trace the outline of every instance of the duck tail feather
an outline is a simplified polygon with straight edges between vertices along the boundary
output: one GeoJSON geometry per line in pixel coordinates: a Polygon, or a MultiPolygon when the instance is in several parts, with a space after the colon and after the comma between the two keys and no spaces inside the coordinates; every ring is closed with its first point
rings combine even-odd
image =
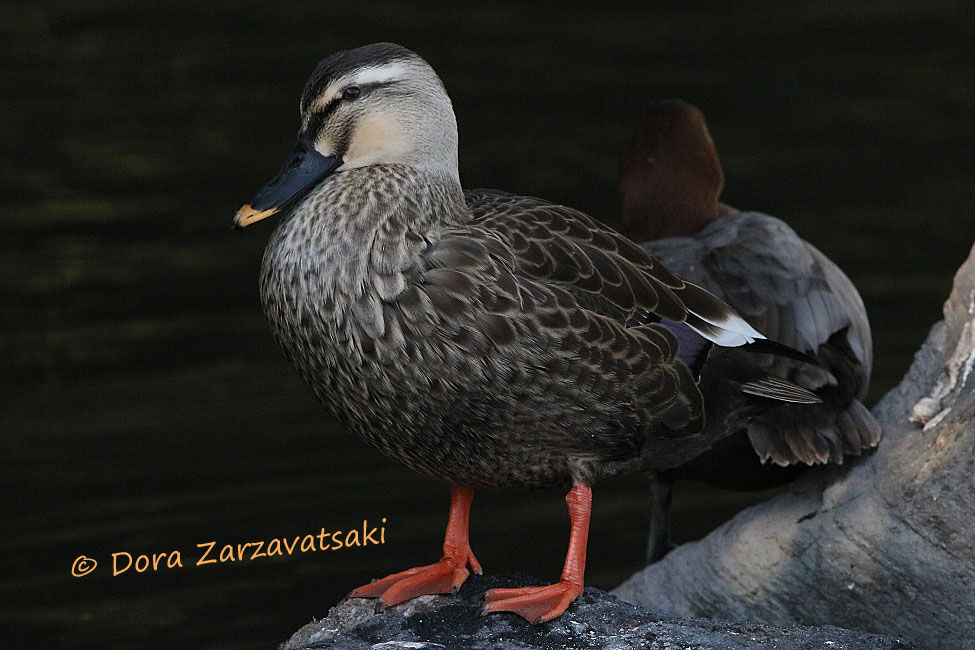
{"type": "Polygon", "coordinates": [[[836,421],[837,427],[842,435],[843,452],[852,455],[857,455],[864,449],[876,447],[880,440],[882,433],[880,425],[866,407],[858,399],[853,399],[845,411],[838,416],[836,421]]]}
{"type": "Polygon", "coordinates": [[[741,383],[741,391],[746,394],[770,399],[781,402],[801,404],[814,404],[821,403],[822,399],[814,393],[792,382],[772,375],[741,383]]]}
{"type": "Polygon", "coordinates": [[[818,405],[794,406],[784,404],[753,420],[748,427],[748,435],[755,450],[763,462],[769,460],[783,466],[797,464],[843,464],[845,456],[858,456],[877,445],[882,435],[882,429],[867,408],[855,398],[845,406],[837,403],[834,395],[828,391],[823,394],[824,402],[818,405]]]}
{"type": "Polygon", "coordinates": [[[789,358],[813,365],[818,367],[822,367],[820,361],[814,356],[773,340],[767,339],[763,339],[747,343],[741,346],[742,350],[753,353],[762,353],[789,358]]]}

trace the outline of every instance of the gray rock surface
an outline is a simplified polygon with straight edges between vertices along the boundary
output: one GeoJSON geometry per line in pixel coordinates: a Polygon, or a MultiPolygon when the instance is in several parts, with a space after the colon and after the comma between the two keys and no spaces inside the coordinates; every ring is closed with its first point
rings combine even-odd
{"type": "Polygon", "coordinates": [[[945,320],[935,325],[903,381],[876,406],[873,412],[884,428],[884,438],[876,452],[854,464],[809,473],[787,493],[742,512],[702,540],[678,548],[661,561],[637,573],[614,591],[616,595],[673,617],[709,616],[777,625],[828,623],[901,636],[925,647],[975,647],[975,249],[955,276],[954,288],[944,308],[945,320]]]}
{"type": "Polygon", "coordinates": [[[355,599],[343,601],[331,610],[327,618],[307,624],[281,646],[281,650],[309,650],[316,648],[351,650],[435,649],[506,650],[582,648],[604,648],[608,650],[686,648],[718,648],[732,650],[757,648],[796,649],[888,649],[913,647],[899,640],[830,626],[815,628],[793,626],[779,627],[698,619],[662,621],[649,611],[622,601],[598,589],[588,588],[563,616],[548,624],[533,626],[513,614],[479,615],[484,593],[488,588],[519,586],[541,583],[525,576],[472,576],[456,596],[425,596],[378,613],[375,600],[355,599]]]}

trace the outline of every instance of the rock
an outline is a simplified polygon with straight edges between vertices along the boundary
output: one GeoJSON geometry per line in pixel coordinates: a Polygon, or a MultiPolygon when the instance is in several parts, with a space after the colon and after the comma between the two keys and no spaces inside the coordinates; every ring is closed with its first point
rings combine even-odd
{"type": "Polygon", "coordinates": [[[485,590],[496,587],[512,587],[543,583],[525,576],[471,576],[456,596],[425,596],[379,612],[376,600],[352,599],[341,602],[324,619],[307,624],[281,646],[281,650],[306,650],[325,648],[344,650],[445,649],[504,650],[586,648],[625,650],[638,647],[647,649],[718,648],[734,650],[747,648],[806,649],[888,649],[913,647],[899,640],[830,626],[816,628],[792,626],[783,627],[725,622],[705,619],[661,620],[649,611],[618,599],[598,589],[588,588],[563,616],[547,624],[533,625],[512,614],[479,615],[485,590]]]}
{"type": "Polygon", "coordinates": [[[975,407],[975,249],[955,276],[954,288],[944,308],[945,320],[935,325],[904,379],[872,411],[884,428],[884,437],[876,452],[840,468],[820,468],[797,481],[790,491],[744,511],[700,541],[679,547],[659,562],[640,571],[614,590],[615,595],[673,617],[713,616],[775,625],[828,623],[899,636],[926,647],[975,647],[975,407]]]}

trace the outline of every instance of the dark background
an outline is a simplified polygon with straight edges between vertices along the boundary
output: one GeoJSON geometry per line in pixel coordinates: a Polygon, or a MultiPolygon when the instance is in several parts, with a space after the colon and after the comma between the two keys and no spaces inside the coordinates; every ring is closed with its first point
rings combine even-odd
{"type": "MultiPolygon", "coordinates": [[[[724,9],[689,3],[558,3],[558,8],[523,10],[520,2],[485,1],[472,8],[438,2],[38,2],[0,7],[0,136],[0,225],[0,402],[2,426],[0,624],[9,639],[32,635],[38,646],[271,648],[362,581],[439,558],[447,501],[446,487],[398,467],[336,427],[276,350],[266,329],[257,294],[257,274],[270,223],[234,235],[229,226],[237,207],[275,173],[295,140],[299,91],[319,58],[339,49],[381,40],[400,42],[426,57],[445,81],[459,118],[463,183],[543,196],[614,221],[616,166],[638,114],[650,100],[679,96],[704,108],[727,171],[726,203],[775,213],[844,268],[864,295],[875,333],[874,399],[898,382],[939,309],[973,238],[973,68],[970,6],[962,2],[751,2],[724,9]],[[199,542],[232,543],[347,528],[387,517],[385,546],[195,567],[199,542]],[[182,551],[185,568],[111,577],[112,552],[149,553],[182,551]],[[100,562],[94,574],[72,579],[71,562],[82,553],[100,562]]],[[[473,547],[488,573],[525,571],[551,581],[560,571],[568,528],[561,493],[479,493],[473,513],[473,547]]],[[[596,485],[588,583],[609,589],[641,565],[647,522],[644,476],[596,485]]],[[[694,539],[754,498],[686,486],[675,503],[677,539],[694,539]]]]}

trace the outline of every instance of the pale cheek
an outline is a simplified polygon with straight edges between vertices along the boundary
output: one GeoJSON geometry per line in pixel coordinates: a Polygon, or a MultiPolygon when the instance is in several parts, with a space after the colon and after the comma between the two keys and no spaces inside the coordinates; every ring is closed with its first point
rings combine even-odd
{"type": "Polygon", "coordinates": [[[390,163],[402,161],[406,153],[406,144],[403,132],[395,120],[387,117],[375,116],[364,116],[357,124],[351,139],[349,148],[345,156],[346,166],[360,166],[378,163],[390,163]]]}
{"type": "Polygon", "coordinates": [[[314,147],[317,152],[324,156],[330,156],[335,155],[336,151],[335,144],[330,134],[323,133],[315,140],[314,147]]]}

